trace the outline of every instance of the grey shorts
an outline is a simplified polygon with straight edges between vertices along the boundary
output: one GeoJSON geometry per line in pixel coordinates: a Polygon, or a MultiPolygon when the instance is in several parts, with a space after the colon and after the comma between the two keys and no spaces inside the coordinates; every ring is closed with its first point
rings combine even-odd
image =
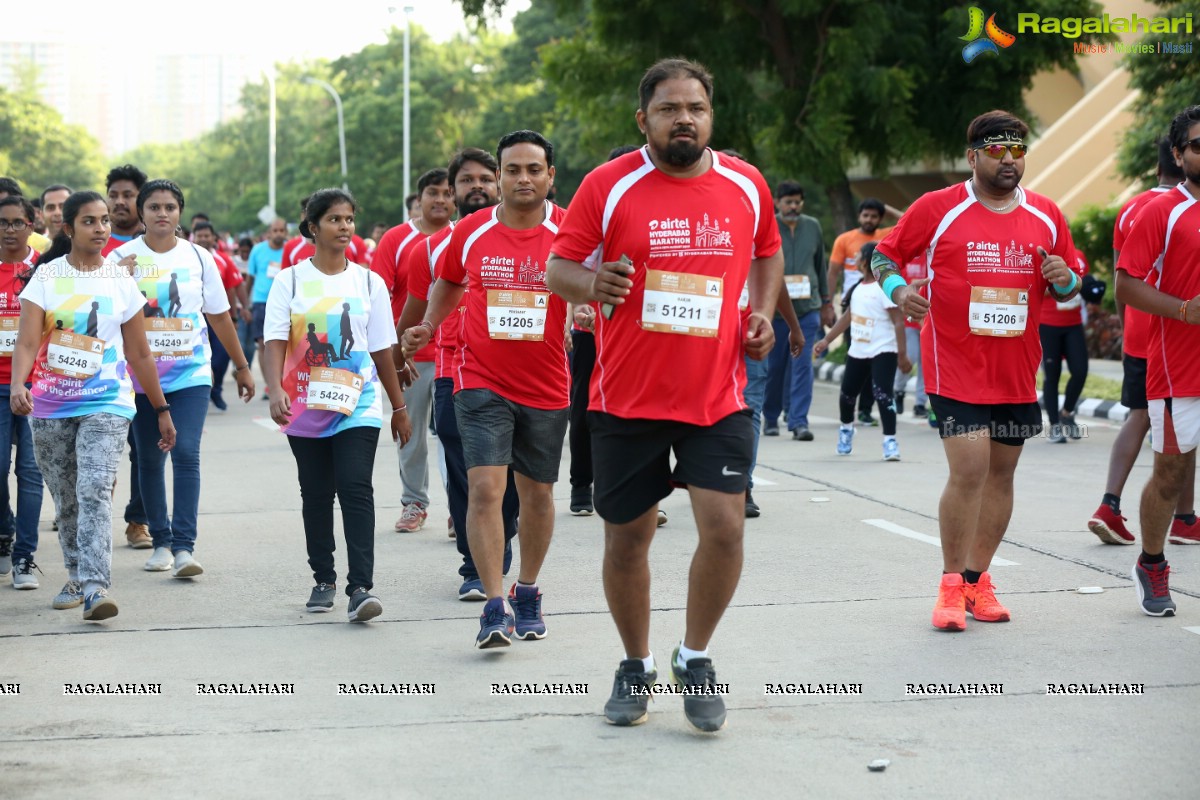
{"type": "Polygon", "coordinates": [[[266,309],[266,303],[253,303],[252,308],[251,331],[251,337],[257,341],[264,340],[264,332],[266,309]]]}
{"type": "Polygon", "coordinates": [[[539,483],[555,483],[558,479],[563,443],[569,419],[569,407],[557,410],[541,410],[515,403],[488,389],[464,389],[454,394],[454,406],[467,470],[481,466],[507,466],[539,483]]]}

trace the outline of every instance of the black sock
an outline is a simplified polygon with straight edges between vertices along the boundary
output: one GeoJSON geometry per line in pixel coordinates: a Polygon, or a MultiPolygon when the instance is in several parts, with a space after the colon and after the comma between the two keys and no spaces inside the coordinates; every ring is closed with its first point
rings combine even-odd
{"type": "Polygon", "coordinates": [[[1174,519],[1182,521],[1188,526],[1195,525],[1197,519],[1196,514],[1194,512],[1187,514],[1175,514],[1174,519]]]}
{"type": "Polygon", "coordinates": [[[1109,493],[1105,493],[1103,498],[1102,503],[1109,506],[1115,513],[1120,514],[1120,497],[1117,495],[1109,493]]]}
{"type": "Polygon", "coordinates": [[[1147,553],[1143,551],[1139,559],[1140,562],[1144,564],[1156,564],[1165,562],[1165,553],[1161,553],[1153,555],[1147,553]]]}
{"type": "Polygon", "coordinates": [[[970,570],[965,570],[962,574],[964,582],[970,584],[977,584],[982,574],[983,573],[970,570]]]}

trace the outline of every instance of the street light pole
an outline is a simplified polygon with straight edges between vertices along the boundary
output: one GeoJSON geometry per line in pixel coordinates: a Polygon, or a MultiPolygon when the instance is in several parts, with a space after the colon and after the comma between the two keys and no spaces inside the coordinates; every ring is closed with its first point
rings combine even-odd
{"type": "Polygon", "coordinates": [[[276,195],[276,132],[277,127],[276,104],[276,85],[274,73],[274,64],[269,69],[264,71],[269,87],[269,111],[268,152],[269,167],[268,182],[268,205],[271,211],[271,215],[277,214],[276,195]]]}
{"type": "Polygon", "coordinates": [[[319,86],[329,93],[335,103],[337,116],[340,156],[341,172],[343,180],[342,190],[349,191],[348,182],[348,174],[344,122],[343,105],[339,94],[333,86],[327,82],[313,77],[304,77],[305,82],[319,86]]]}
{"type": "Polygon", "coordinates": [[[403,197],[407,198],[410,190],[410,147],[411,143],[410,130],[410,31],[411,14],[414,10],[412,6],[405,6],[403,10],[405,15],[403,48],[404,70],[403,113],[403,197]]]}

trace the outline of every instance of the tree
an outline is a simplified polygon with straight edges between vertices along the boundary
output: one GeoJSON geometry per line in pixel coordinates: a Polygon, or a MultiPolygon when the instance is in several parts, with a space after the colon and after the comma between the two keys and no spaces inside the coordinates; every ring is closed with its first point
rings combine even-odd
{"type": "Polygon", "coordinates": [[[98,143],[82,126],[67,124],[56,110],[42,102],[29,92],[16,93],[0,88],[0,174],[10,175],[20,180],[28,195],[37,196],[43,187],[57,183],[66,184],[78,189],[94,188],[102,183],[103,166],[98,143]]]}
{"type": "MultiPolygon", "coordinates": [[[[1172,119],[1183,109],[1198,102],[1196,88],[1200,83],[1200,58],[1194,52],[1176,55],[1154,55],[1129,54],[1123,63],[1131,75],[1130,85],[1140,93],[1132,106],[1134,123],[1123,139],[1119,154],[1119,167],[1123,175],[1132,179],[1142,179],[1147,189],[1153,185],[1157,161],[1157,140],[1167,134],[1172,119]]],[[[1185,2],[1155,1],[1162,9],[1161,16],[1182,17],[1191,14],[1193,20],[1200,21],[1200,0],[1189,0],[1185,2]]],[[[1150,34],[1142,38],[1141,42],[1157,46],[1159,42],[1191,46],[1193,51],[1200,50],[1200,35],[1176,34],[1150,34]]]]}
{"type": "MultiPolygon", "coordinates": [[[[839,2],[781,2],[777,0],[695,0],[688,4],[619,0],[533,0],[535,6],[551,4],[561,16],[584,13],[588,22],[571,37],[542,49],[545,74],[563,109],[580,121],[586,147],[634,137],[635,87],[645,67],[662,56],[682,55],[702,61],[716,76],[714,145],[737,149],[756,163],[767,164],[786,174],[812,176],[825,186],[837,226],[852,228],[853,204],[847,172],[855,163],[866,160],[874,174],[885,177],[891,167],[961,156],[965,146],[963,133],[971,117],[998,106],[1028,118],[1023,96],[1036,73],[1055,66],[1075,68],[1071,41],[1102,42],[1112,37],[1089,33],[1073,41],[1054,35],[1023,35],[1005,51],[964,64],[961,37],[969,27],[965,10],[930,0],[843,0],[839,2]]],[[[998,0],[989,5],[1001,27],[1014,30],[1017,11],[1059,17],[1096,17],[1101,7],[1091,0],[998,0]]],[[[460,0],[467,14],[481,19],[503,7],[505,0],[460,0]]]]}

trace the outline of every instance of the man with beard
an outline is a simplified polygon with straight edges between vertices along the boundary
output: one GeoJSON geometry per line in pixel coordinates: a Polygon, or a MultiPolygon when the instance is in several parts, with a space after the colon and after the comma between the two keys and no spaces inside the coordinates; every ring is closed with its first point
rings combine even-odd
{"type": "Polygon", "coordinates": [[[106,177],[106,186],[112,229],[110,237],[101,254],[106,255],[121,245],[130,241],[143,232],[144,228],[137,211],[137,196],[142,186],[147,180],[147,175],[131,163],[111,169],[106,177]]]}
{"type": "MultiPolygon", "coordinates": [[[[480,601],[487,599],[471,550],[467,532],[468,474],[453,399],[456,385],[455,364],[460,343],[461,319],[466,297],[437,329],[433,345],[435,362],[434,385],[434,419],[445,466],[445,482],[450,514],[449,531],[461,556],[459,600],[480,601]]],[[[496,205],[498,201],[497,162],[490,154],[480,148],[465,148],[454,156],[448,166],[448,181],[453,190],[460,222],[476,212],[496,205]]],[[[397,325],[399,335],[425,318],[431,287],[440,275],[454,223],[450,224],[426,239],[409,253],[407,269],[408,297],[397,325]]],[[[503,573],[507,574],[512,559],[511,540],[516,534],[519,502],[510,468],[502,508],[504,535],[503,573]]],[[[406,356],[402,342],[395,350],[397,369],[405,368],[406,356]]]]}
{"type": "Polygon", "coordinates": [[[546,199],[554,179],[554,146],[537,132],[522,129],[501,137],[496,150],[502,203],[459,222],[452,234],[422,322],[404,331],[404,352],[419,352],[445,318],[454,316],[466,291],[466,307],[461,313],[461,341],[456,360],[454,405],[468,478],[468,531],[472,553],[487,600],[474,646],[480,649],[510,646],[512,637],[538,640],[547,636],[537,579],[549,548],[554,524],[553,485],[557,480],[568,419],[570,377],[563,343],[567,304],[546,289],[546,262],[564,211],[546,199]],[[504,517],[502,507],[511,466],[520,500],[520,573],[505,599],[503,588],[504,517]]]}
{"type": "MultiPolygon", "coordinates": [[[[426,238],[448,227],[453,209],[453,194],[448,182],[446,168],[435,168],[421,175],[417,184],[421,205],[420,215],[388,230],[380,239],[371,260],[371,270],[380,276],[390,295],[394,324],[398,322],[409,295],[407,270],[409,254],[420,248],[426,238]]],[[[429,503],[427,455],[427,431],[432,407],[434,370],[432,345],[411,356],[417,372],[405,394],[408,415],[413,425],[413,434],[406,443],[397,443],[402,492],[402,514],[394,525],[397,532],[416,532],[425,525],[429,503]]]]}
{"type": "MultiPolygon", "coordinates": [[[[1135,220],[1117,264],[1117,299],[1151,315],[1147,340],[1147,396],[1154,451],[1153,472],[1142,493],[1140,510],[1143,550],[1132,571],[1142,613],[1153,616],[1173,616],[1176,609],[1168,588],[1169,569],[1163,551],[1169,523],[1187,482],[1194,480],[1196,449],[1200,444],[1200,327],[1200,249],[1200,104],[1183,109],[1172,121],[1169,133],[1177,165],[1181,166],[1186,180],[1147,203],[1135,220]]],[[[1198,540],[1172,536],[1172,543],[1193,544],[1198,540]]]]}
{"type": "Polygon", "coordinates": [[[761,361],[774,345],[771,317],[782,282],[783,256],[769,187],[754,166],[708,149],[712,128],[712,77],[701,65],[676,58],[655,63],[641,79],[636,121],[648,145],[597,168],[584,179],[552,248],[548,286],[572,303],[597,303],[596,366],[592,377],[589,424],[592,429],[596,512],[605,520],[604,588],[625,651],[604,714],[616,726],[643,723],[657,672],[649,642],[651,601],[648,553],[656,528],[657,504],[680,484],[688,489],[700,536],[689,574],[686,630],[669,663],[674,681],[685,687],[684,714],[699,730],[716,731],[725,723],[725,709],[707,647],[739,581],[743,557],[744,499],[753,453],[753,425],[743,394],[746,381],[744,355],[761,361]],[[743,286],[748,287],[748,313],[738,309],[743,286]]]}
{"type": "Polygon", "coordinates": [[[1039,435],[1042,427],[1035,380],[1042,358],[1037,326],[1043,302],[1071,300],[1082,288],[1081,276],[1072,270],[1075,249],[1064,215],[1051,200],[1019,187],[1025,166],[1027,123],[999,109],[976,117],[968,126],[966,157],[974,176],[966,182],[923,195],[909,209],[892,232],[877,247],[871,264],[884,292],[909,317],[924,324],[921,331],[926,386],[949,465],[949,477],[938,508],[944,570],[932,619],[935,629],[965,631],[967,612],[978,622],[1008,622],[1011,613],[996,599],[988,568],[1007,528],[1013,505],[1013,477],[1025,440],[1039,435]],[[928,277],[907,285],[901,269],[922,253],[928,253],[928,277]],[[918,293],[921,286],[928,286],[928,297],[918,293]]]}

